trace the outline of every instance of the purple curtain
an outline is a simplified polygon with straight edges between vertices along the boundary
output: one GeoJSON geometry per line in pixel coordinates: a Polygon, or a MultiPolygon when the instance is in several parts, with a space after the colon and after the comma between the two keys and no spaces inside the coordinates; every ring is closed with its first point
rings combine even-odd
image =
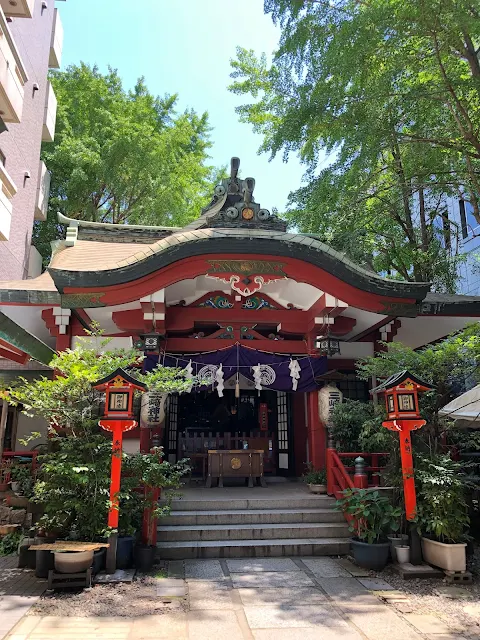
{"type": "MultiPolygon", "coordinates": [[[[300,367],[300,377],[298,381],[297,391],[306,392],[318,389],[319,385],[315,382],[315,378],[327,371],[327,360],[326,356],[316,357],[302,356],[296,357],[277,355],[238,345],[212,352],[194,354],[187,356],[175,356],[171,354],[161,355],[160,362],[165,366],[185,368],[191,359],[193,374],[197,378],[203,388],[211,383],[212,375],[214,380],[215,367],[223,364],[224,380],[226,381],[238,372],[250,380],[254,380],[253,366],[262,365],[262,388],[278,391],[292,391],[292,380],[289,367],[291,359],[297,360],[300,367]]],[[[148,355],[144,362],[144,370],[148,371],[154,368],[159,360],[159,355],[148,355]]]]}

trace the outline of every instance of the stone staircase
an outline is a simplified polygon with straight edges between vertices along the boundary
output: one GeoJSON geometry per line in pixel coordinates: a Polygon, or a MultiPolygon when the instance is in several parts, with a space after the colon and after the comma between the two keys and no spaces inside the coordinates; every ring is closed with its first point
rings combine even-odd
{"type": "Polygon", "coordinates": [[[220,558],[342,555],[348,553],[350,532],[342,514],[333,509],[334,500],[326,496],[316,496],[306,493],[289,495],[287,490],[282,498],[277,490],[274,497],[259,494],[257,489],[254,497],[230,497],[223,499],[217,489],[211,489],[216,495],[203,493],[201,499],[191,499],[192,491],[185,498],[173,500],[171,516],[161,519],[158,529],[158,548],[160,557],[167,559],[220,558]]]}

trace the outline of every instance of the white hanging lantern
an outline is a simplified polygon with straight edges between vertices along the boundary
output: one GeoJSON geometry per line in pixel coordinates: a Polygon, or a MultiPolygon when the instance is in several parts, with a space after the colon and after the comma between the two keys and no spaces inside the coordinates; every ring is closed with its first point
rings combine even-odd
{"type": "Polygon", "coordinates": [[[258,363],[258,365],[252,367],[253,372],[253,376],[255,384],[255,389],[259,391],[263,390],[262,389],[262,383],[261,385],[262,377],[262,372],[260,363],[258,363]]]}
{"type": "Polygon", "coordinates": [[[223,397],[224,385],[224,377],[223,366],[224,365],[220,364],[215,374],[215,378],[217,383],[217,389],[218,395],[219,397],[223,397]]]}
{"type": "Polygon", "coordinates": [[[301,368],[298,362],[298,360],[294,359],[290,359],[289,368],[290,372],[290,376],[292,380],[292,391],[296,391],[298,386],[298,382],[300,378],[301,368]]]}
{"type": "Polygon", "coordinates": [[[193,386],[193,371],[192,360],[190,359],[188,364],[185,368],[186,375],[186,379],[190,381],[188,388],[186,390],[189,394],[192,390],[193,386]]]}

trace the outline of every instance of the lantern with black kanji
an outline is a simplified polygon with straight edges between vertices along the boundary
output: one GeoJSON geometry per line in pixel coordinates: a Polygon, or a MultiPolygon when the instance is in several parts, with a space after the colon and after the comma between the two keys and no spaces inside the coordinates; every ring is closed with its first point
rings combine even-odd
{"type": "Polygon", "coordinates": [[[103,418],[108,419],[121,420],[125,420],[133,418],[133,403],[134,393],[136,390],[145,391],[146,386],[121,369],[117,370],[92,385],[94,389],[106,392],[104,415],[103,418]]]}
{"type": "Polygon", "coordinates": [[[407,521],[414,521],[416,517],[416,496],[414,478],[411,432],[420,428],[425,425],[425,421],[420,417],[418,393],[429,391],[433,388],[405,370],[390,377],[370,392],[385,395],[386,407],[388,419],[382,423],[384,427],[399,434],[406,517],[407,521]]]}
{"type": "Polygon", "coordinates": [[[420,419],[419,401],[418,396],[419,392],[429,391],[433,388],[405,370],[392,376],[372,391],[377,393],[381,393],[385,395],[386,409],[389,420],[416,420],[420,419]]]}

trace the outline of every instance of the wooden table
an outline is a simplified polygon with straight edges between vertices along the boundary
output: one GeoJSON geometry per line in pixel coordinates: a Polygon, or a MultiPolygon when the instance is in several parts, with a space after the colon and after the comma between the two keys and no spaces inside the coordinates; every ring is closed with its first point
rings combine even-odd
{"type": "Polygon", "coordinates": [[[206,486],[209,489],[212,485],[212,479],[218,478],[218,486],[223,488],[223,479],[226,477],[239,477],[248,478],[248,487],[254,487],[253,478],[259,478],[262,487],[267,487],[263,472],[263,464],[264,450],[257,450],[241,449],[239,450],[208,450],[208,472],[206,486]]]}

